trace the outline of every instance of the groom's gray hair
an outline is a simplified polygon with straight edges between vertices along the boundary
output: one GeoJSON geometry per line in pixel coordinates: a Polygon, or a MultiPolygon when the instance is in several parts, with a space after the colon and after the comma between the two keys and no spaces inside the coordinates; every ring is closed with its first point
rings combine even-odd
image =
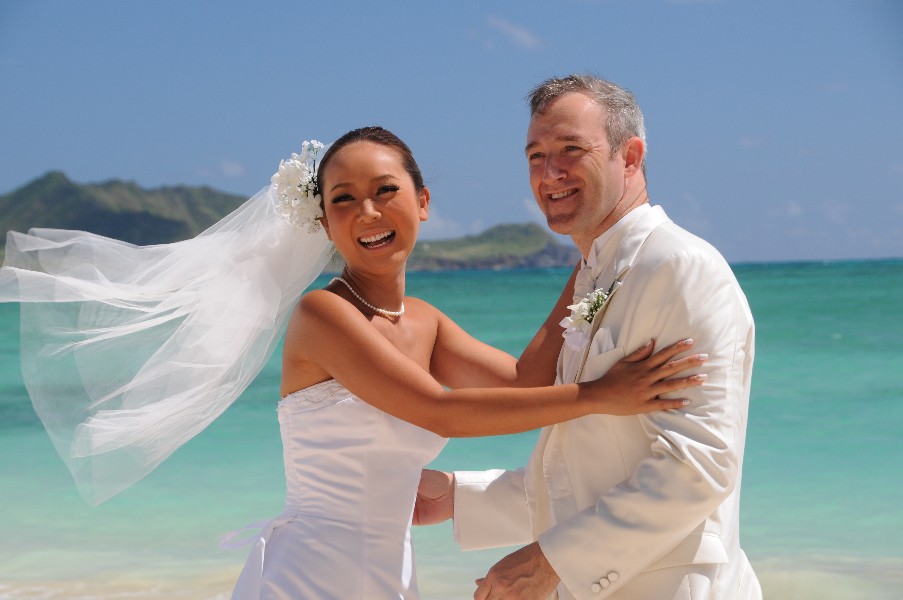
{"type": "MultiPolygon", "coordinates": [[[[614,83],[591,74],[572,74],[564,77],[548,79],[537,86],[527,96],[531,112],[531,118],[543,114],[554,100],[567,93],[576,92],[585,94],[605,110],[607,117],[605,125],[611,150],[613,156],[630,137],[639,137],[646,146],[646,135],[643,115],[632,92],[614,83]]],[[[642,168],[645,175],[645,154],[642,168]]]]}

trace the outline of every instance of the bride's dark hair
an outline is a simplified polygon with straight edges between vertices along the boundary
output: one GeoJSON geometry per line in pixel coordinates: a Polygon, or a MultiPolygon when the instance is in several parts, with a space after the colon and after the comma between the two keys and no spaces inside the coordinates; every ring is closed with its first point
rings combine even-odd
{"type": "Polygon", "coordinates": [[[326,151],[319,163],[317,171],[317,180],[316,193],[322,195],[322,188],[321,183],[323,174],[332,157],[342,148],[354,142],[366,141],[392,148],[397,151],[402,161],[402,165],[412,178],[416,191],[420,192],[424,186],[423,177],[410,149],[400,138],[393,133],[379,126],[368,126],[349,131],[332,143],[326,151]]]}

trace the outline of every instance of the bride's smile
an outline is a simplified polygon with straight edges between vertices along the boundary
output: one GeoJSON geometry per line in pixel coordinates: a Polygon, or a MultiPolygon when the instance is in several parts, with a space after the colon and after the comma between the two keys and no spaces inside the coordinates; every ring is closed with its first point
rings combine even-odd
{"type": "Polygon", "coordinates": [[[358,241],[363,247],[372,249],[384,246],[392,242],[395,236],[395,232],[390,230],[382,232],[382,233],[360,237],[358,241]]]}

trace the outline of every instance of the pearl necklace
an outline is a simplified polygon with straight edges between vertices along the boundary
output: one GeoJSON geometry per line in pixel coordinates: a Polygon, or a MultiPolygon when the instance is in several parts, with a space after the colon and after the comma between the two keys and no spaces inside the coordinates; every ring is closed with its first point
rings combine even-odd
{"type": "Polygon", "coordinates": [[[405,308],[403,302],[399,311],[392,311],[376,307],[367,301],[345,280],[341,277],[334,277],[330,283],[338,281],[344,284],[348,289],[364,306],[383,316],[396,318],[401,316],[405,313],[405,308]]]}

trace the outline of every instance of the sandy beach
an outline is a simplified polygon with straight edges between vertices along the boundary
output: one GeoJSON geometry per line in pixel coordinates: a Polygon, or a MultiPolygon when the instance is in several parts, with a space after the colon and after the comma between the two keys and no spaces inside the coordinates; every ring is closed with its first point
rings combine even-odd
{"type": "MultiPolygon", "coordinates": [[[[753,562],[763,587],[764,597],[770,600],[898,600],[903,586],[903,560],[893,564],[889,561],[880,562],[869,567],[861,561],[842,562],[813,560],[802,566],[783,559],[774,558],[753,562]]],[[[189,576],[174,576],[149,579],[147,573],[110,575],[102,579],[68,579],[56,581],[25,581],[7,580],[0,583],[0,600],[110,600],[127,599],[228,600],[240,568],[220,568],[189,576]]],[[[439,572],[435,568],[419,569],[422,600],[456,600],[469,598],[473,587],[467,580],[466,569],[454,568],[439,572]]]]}

